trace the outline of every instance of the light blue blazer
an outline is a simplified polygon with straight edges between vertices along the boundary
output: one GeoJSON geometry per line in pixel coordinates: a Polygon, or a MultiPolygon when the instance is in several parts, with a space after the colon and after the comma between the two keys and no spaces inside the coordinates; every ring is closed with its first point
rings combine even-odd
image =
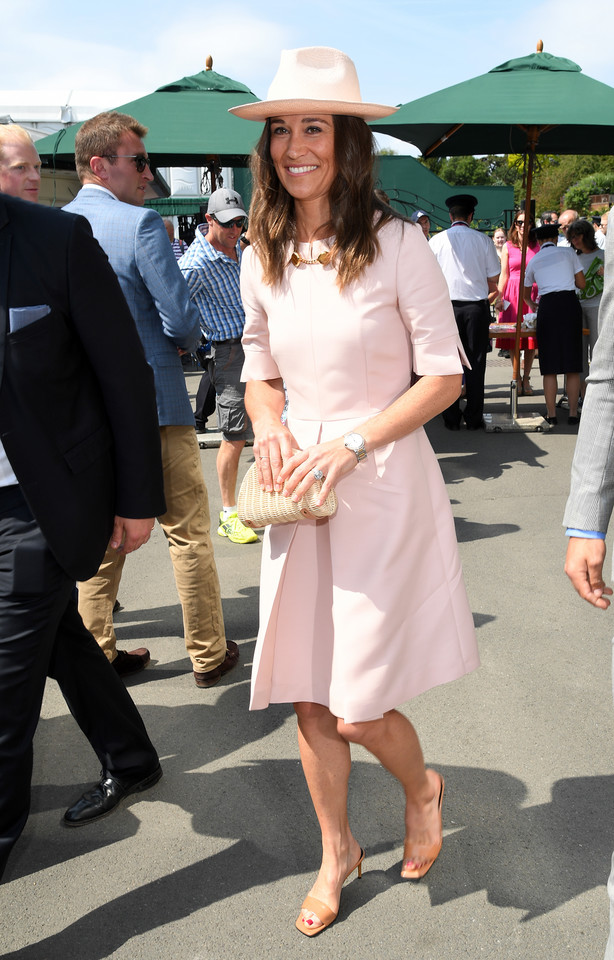
{"type": "Polygon", "coordinates": [[[147,360],[154,372],[159,425],[194,425],[194,418],[185,383],[183,369],[177,347],[191,352],[200,340],[199,314],[190,297],[188,287],[180,271],[161,218],[156,211],[124,203],[105,190],[86,185],[63,210],[84,216],[90,223],[94,235],[106,253],[117,276],[140,335],[147,360]]]}

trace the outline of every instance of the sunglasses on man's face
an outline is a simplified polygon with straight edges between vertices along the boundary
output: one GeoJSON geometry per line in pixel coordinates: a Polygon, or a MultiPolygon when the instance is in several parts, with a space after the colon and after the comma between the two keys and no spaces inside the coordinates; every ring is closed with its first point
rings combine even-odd
{"type": "Polygon", "coordinates": [[[134,161],[138,173],[143,173],[146,167],[151,167],[151,162],[149,157],[141,154],[142,155],[103,155],[108,159],[130,159],[134,161]]]}
{"type": "Polygon", "coordinates": [[[210,218],[216,223],[225,229],[232,229],[234,228],[242,230],[246,224],[246,218],[242,217],[223,223],[216,218],[212,213],[210,218]]]}

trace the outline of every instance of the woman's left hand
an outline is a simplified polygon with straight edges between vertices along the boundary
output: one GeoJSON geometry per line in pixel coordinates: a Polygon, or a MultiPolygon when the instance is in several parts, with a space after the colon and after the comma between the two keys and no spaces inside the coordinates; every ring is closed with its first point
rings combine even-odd
{"type": "Polygon", "coordinates": [[[296,503],[300,500],[322,473],[322,489],[317,505],[322,504],[329,492],[343,476],[347,475],[356,467],[358,462],[355,454],[344,446],[343,438],[337,438],[296,452],[284,465],[279,475],[284,484],[283,493],[291,497],[296,503]]]}

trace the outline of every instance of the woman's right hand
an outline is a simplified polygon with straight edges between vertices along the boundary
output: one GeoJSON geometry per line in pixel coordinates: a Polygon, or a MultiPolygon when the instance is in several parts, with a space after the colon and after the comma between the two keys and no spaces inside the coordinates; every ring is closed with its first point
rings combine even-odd
{"type": "Polygon", "coordinates": [[[248,381],[246,385],[246,409],[251,421],[254,433],[254,450],[257,472],[261,488],[269,492],[280,492],[284,485],[277,480],[283,465],[283,461],[290,458],[297,445],[290,431],[282,422],[285,399],[285,392],[281,377],[273,380],[263,381],[248,381]]]}
{"type": "Polygon", "coordinates": [[[297,448],[297,444],[289,429],[277,420],[258,421],[254,426],[254,442],[253,446],[258,476],[261,488],[269,492],[280,492],[283,488],[283,481],[279,482],[279,476],[284,461],[290,459],[297,448]]]}

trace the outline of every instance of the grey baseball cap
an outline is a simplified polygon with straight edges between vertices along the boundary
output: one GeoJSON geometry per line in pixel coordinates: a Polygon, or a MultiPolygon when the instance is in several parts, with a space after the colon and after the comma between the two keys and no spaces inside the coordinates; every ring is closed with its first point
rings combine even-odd
{"type": "Polygon", "coordinates": [[[214,216],[220,223],[226,223],[239,217],[247,217],[242,198],[238,192],[228,188],[220,188],[212,193],[208,202],[207,213],[214,216]]]}

